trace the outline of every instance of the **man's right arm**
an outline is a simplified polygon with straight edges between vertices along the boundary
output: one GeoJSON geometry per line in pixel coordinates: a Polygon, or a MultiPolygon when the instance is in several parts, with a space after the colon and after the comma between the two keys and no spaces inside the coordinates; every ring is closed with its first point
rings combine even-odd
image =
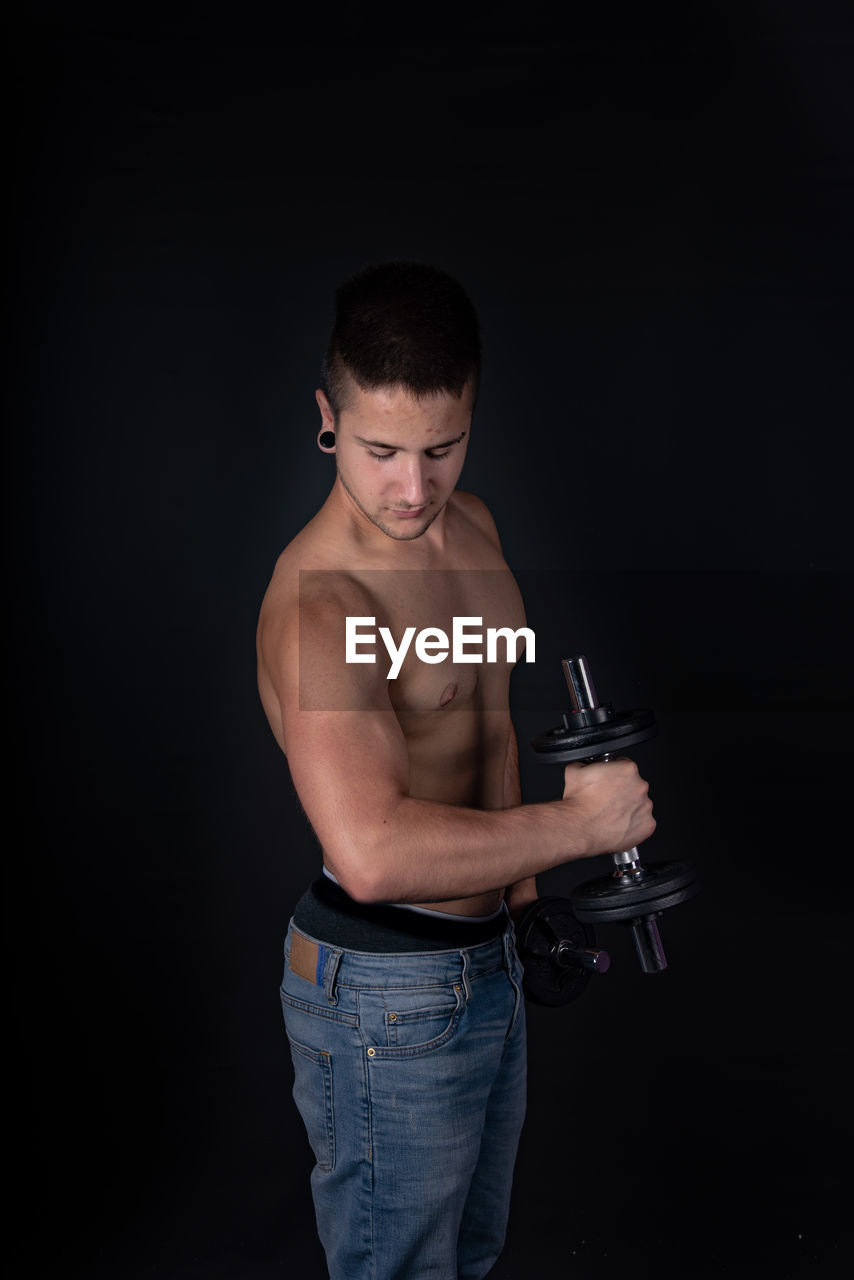
{"type": "Polygon", "coordinates": [[[324,851],[327,864],[345,890],[358,901],[424,902],[464,898],[504,887],[573,859],[630,848],[650,836],[655,827],[646,785],[630,760],[566,768],[563,800],[484,811],[410,797],[407,744],[389,699],[388,682],[380,664],[354,665],[344,662],[343,617],[372,612],[363,601],[351,599],[345,586],[343,595],[307,600],[266,625],[261,632],[261,657],[279,699],[284,745],[297,793],[324,851]]]}

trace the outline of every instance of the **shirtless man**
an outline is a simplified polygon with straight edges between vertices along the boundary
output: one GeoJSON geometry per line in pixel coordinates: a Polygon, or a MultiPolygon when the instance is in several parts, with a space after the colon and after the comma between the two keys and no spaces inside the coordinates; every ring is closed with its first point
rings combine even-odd
{"type": "Polygon", "coordinates": [[[566,767],[563,799],[523,806],[508,693],[515,653],[500,643],[492,662],[463,660],[478,648],[441,656],[436,628],[451,636],[454,618],[482,619],[476,630],[525,627],[522,603],[489,513],[479,499],[456,489],[469,441],[480,366],[479,323],[459,284],[431,267],[399,263],[370,268],[342,286],[321,389],[319,447],[335,456],[337,476],[322,508],[282,553],[265,596],[258,628],[259,688],[264,707],[322,851],[323,873],[297,905],[288,933],[282,999],[295,1072],[294,1094],[314,1152],[313,1199],[331,1280],[475,1280],[486,1275],[502,1248],[525,1095],[524,1009],[511,918],[536,896],[535,874],[566,861],[631,847],[649,837],[655,826],[646,786],[631,761],[566,767]],[[396,677],[378,633],[384,626],[397,647],[410,626],[435,644],[410,644],[396,677]],[[348,619],[359,619],[359,661],[345,642],[348,619]]]}

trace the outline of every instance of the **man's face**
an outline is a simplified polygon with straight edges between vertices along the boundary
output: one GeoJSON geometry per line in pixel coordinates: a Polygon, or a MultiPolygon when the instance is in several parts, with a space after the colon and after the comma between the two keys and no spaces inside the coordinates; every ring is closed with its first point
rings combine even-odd
{"type": "Polygon", "coordinates": [[[412,540],[422,536],[443,509],[455,487],[465,459],[472,414],[472,390],[467,387],[460,398],[446,392],[419,399],[400,387],[364,391],[350,378],[345,403],[335,425],[324,393],[316,393],[326,428],[336,431],[336,456],[339,480],[346,492],[364,516],[383,532],[395,540],[412,540]]]}

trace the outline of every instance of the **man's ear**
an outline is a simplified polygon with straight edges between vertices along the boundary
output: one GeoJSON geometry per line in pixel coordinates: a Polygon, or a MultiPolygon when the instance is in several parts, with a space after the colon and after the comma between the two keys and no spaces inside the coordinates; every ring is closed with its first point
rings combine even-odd
{"type": "Polygon", "coordinates": [[[334,413],[326,395],[322,389],[317,389],[315,393],[315,398],[321,413],[322,423],[322,429],[325,430],[335,431],[336,427],[334,413]]]}

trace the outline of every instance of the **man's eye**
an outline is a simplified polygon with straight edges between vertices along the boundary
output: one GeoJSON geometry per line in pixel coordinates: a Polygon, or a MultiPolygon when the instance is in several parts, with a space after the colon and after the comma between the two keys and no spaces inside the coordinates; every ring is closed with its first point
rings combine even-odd
{"type": "MultiPolygon", "coordinates": [[[[385,461],[395,456],[396,450],[383,454],[378,453],[370,449],[367,450],[370,457],[377,461],[385,461]]],[[[452,449],[447,449],[440,453],[435,453],[431,451],[426,451],[426,456],[432,460],[442,460],[450,455],[452,449]]]]}

